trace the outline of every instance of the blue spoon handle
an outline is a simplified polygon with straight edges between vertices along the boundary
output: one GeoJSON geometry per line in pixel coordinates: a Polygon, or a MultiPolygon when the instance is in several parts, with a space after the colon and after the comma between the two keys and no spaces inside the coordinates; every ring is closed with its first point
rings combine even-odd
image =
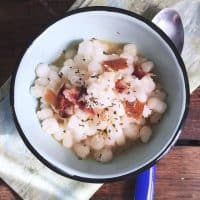
{"type": "Polygon", "coordinates": [[[136,200],[153,200],[154,198],[154,189],[155,183],[156,171],[156,167],[154,164],[154,166],[143,172],[138,175],[137,174],[135,186],[133,199],[136,200]]]}

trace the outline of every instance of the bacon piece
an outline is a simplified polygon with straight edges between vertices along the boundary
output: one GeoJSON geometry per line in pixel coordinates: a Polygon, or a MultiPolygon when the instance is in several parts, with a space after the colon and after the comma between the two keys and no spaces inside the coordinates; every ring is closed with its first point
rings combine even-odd
{"type": "Polygon", "coordinates": [[[67,88],[63,90],[63,94],[66,99],[70,102],[74,104],[76,104],[78,100],[80,97],[80,90],[79,89],[74,87],[74,88],[67,89],[69,88],[67,88]]]}
{"type": "Polygon", "coordinates": [[[117,58],[119,59],[107,60],[109,61],[104,61],[102,64],[104,68],[105,69],[109,71],[112,70],[116,71],[122,69],[124,69],[128,67],[127,62],[128,61],[124,58],[117,58]]]}
{"type": "Polygon", "coordinates": [[[126,101],[125,103],[125,107],[126,113],[128,117],[132,117],[137,119],[141,117],[142,117],[142,115],[144,107],[145,104],[140,102],[136,100],[137,101],[131,102],[126,101]]]}
{"type": "Polygon", "coordinates": [[[94,113],[95,115],[95,112],[93,108],[87,106],[86,102],[81,101],[79,102],[78,103],[79,108],[85,112],[93,115],[94,113]]]}
{"type": "Polygon", "coordinates": [[[118,79],[115,83],[115,88],[117,91],[117,92],[121,93],[127,89],[128,87],[128,86],[122,79],[118,79]]]}
{"type": "Polygon", "coordinates": [[[45,101],[50,105],[51,105],[55,106],[56,102],[56,95],[51,89],[47,89],[44,96],[45,101]]]}
{"type": "Polygon", "coordinates": [[[74,87],[70,88],[66,88],[63,90],[63,94],[67,100],[68,99],[71,103],[76,104],[77,104],[78,100],[80,99],[82,95],[87,94],[87,91],[85,87],[79,87],[81,88],[77,87],[74,87]]]}
{"type": "Polygon", "coordinates": [[[65,97],[63,93],[66,88],[64,84],[59,91],[57,95],[55,107],[58,111],[59,115],[63,118],[67,118],[68,117],[74,113],[74,106],[72,102],[71,102],[67,99],[65,97]]]}
{"type": "Polygon", "coordinates": [[[140,65],[137,63],[135,63],[134,66],[134,72],[131,74],[134,75],[139,79],[143,78],[146,74],[142,69],[140,65]]]}

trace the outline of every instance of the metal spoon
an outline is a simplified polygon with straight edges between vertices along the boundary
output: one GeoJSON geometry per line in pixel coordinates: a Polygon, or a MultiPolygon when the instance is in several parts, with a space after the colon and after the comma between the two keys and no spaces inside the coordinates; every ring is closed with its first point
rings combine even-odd
{"type": "Polygon", "coordinates": [[[180,53],[182,52],[184,41],[184,31],[182,22],[180,16],[176,10],[170,8],[166,8],[162,10],[153,18],[152,22],[156,24],[159,28],[163,30],[173,42],[180,53]]]}

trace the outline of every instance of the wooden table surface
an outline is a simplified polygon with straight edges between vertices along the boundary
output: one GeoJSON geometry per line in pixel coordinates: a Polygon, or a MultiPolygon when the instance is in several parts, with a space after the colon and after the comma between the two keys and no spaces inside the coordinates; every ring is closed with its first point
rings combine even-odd
{"type": "MultiPolygon", "coordinates": [[[[7,79],[15,67],[16,60],[21,53],[26,47],[29,42],[42,30],[57,17],[63,14],[73,1],[71,0],[52,1],[44,0],[22,0],[18,1],[14,0],[1,0],[0,13],[0,23],[1,27],[0,32],[0,86],[7,79]]],[[[190,110],[180,139],[182,140],[182,146],[175,146],[157,165],[157,175],[155,191],[155,199],[162,200],[168,199],[172,200],[193,199],[200,200],[200,148],[197,146],[192,146],[184,145],[184,141],[193,140],[193,142],[200,141],[200,88],[198,88],[191,96],[190,110]]],[[[117,200],[132,199],[134,179],[129,179],[129,180],[105,184],[93,195],[92,200],[117,200]]],[[[11,200],[22,199],[13,190],[0,179],[0,200],[11,200]]]]}

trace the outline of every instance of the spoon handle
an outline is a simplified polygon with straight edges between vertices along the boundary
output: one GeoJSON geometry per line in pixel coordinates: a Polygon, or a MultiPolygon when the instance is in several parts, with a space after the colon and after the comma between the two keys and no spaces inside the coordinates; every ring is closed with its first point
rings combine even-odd
{"type": "Polygon", "coordinates": [[[135,184],[133,200],[153,200],[154,198],[154,190],[156,174],[156,165],[155,165],[149,169],[146,170],[138,175],[137,175],[135,184]]]}

